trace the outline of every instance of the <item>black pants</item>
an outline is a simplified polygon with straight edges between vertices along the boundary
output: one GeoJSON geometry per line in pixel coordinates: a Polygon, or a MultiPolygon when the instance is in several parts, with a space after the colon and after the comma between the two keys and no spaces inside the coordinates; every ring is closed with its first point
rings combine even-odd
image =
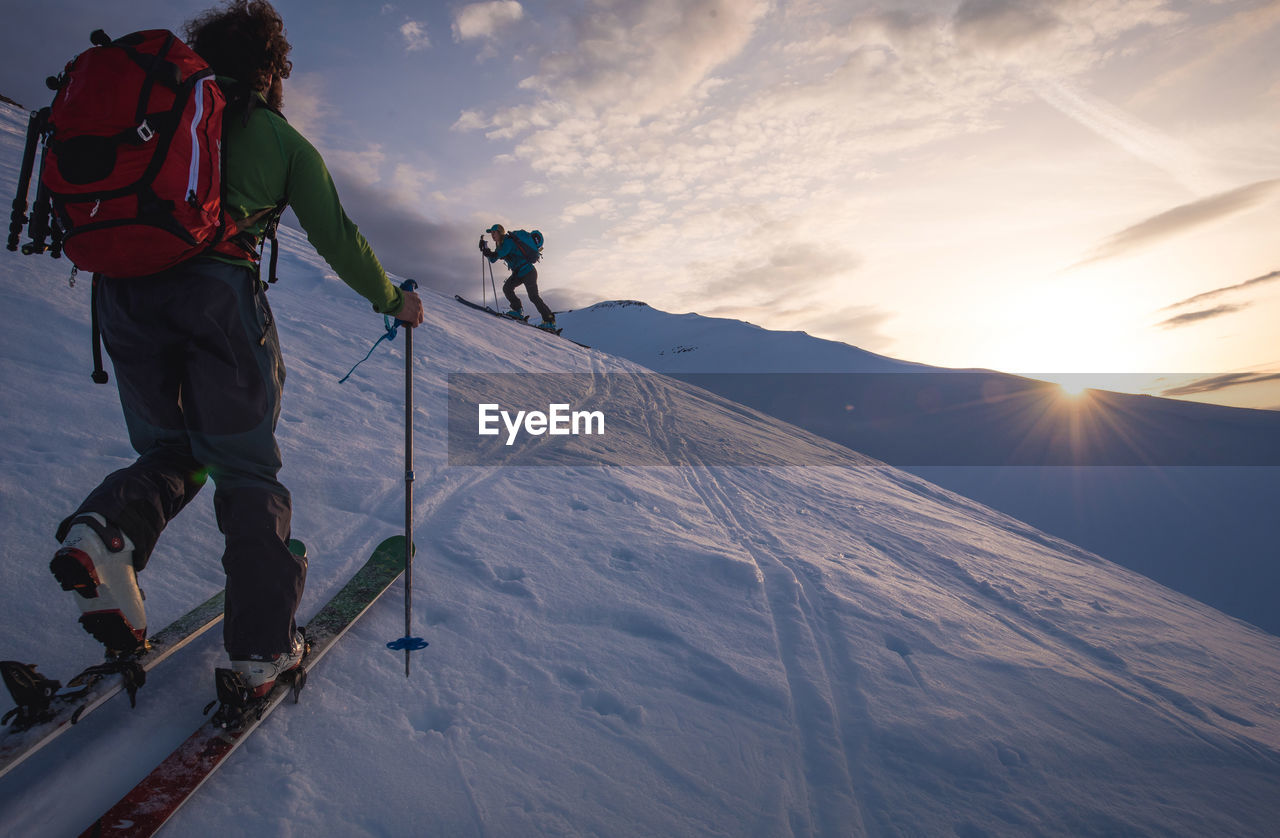
{"type": "Polygon", "coordinates": [[[260,283],[250,269],[200,258],[153,277],[101,280],[98,301],[104,343],[112,360],[130,440],[140,457],[131,465],[109,475],[59,527],[60,541],[76,515],[95,511],[126,533],[135,544],[135,568],[143,570],[163,529],[202,488],[206,475],[214,480],[216,521],[225,536],[226,608],[223,640],[231,657],[275,654],[290,648],[295,626],[294,617],[305,584],[306,562],[289,552],[291,501],[289,492],[276,478],[282,462],[274,436],[285,374],[275,324],[260,283]]]}
{"type": "Polygon", "coordinates": [[[537,282],[537,272],[535,268],[531,268],[526,274],[518,277],[513,273],[504,284],[502,289],[512,309],[518,311],[522,310],[521,302],[515,293],[515,288],[523,284],[530,301],[538,311],[544,321],[554,321],[554,313],[540,297],[537,282]]]}

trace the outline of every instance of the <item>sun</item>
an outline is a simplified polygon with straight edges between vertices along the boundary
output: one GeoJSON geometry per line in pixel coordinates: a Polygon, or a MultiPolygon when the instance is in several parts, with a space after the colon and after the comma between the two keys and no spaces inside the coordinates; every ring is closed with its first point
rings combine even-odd
{"type": "Polygon", "coordinates": [[[1068,381],[1056,382],[1062,394],[1062,395],[1070,399],[1077,399],[1083,396],[1089,388],[1084,382],[1078,381],[1068,381]]]}
{"type": "Polygon", "coordinates": [[[1096,377],[1080,374],[1060,374],[1058,375],[1044,375],[1038,376],[1039,380],[1051,385],[1056,389],[1049,392],[1055,393],[1059,401],[1067,403],[1079,403],[1088,400],[1090,393],[1097,390],[1099,382],[1096,377]]]}

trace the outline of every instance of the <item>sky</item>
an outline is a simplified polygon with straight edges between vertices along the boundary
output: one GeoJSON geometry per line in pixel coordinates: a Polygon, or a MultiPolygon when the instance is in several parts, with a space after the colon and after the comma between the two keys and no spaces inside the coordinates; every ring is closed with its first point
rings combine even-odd
{"type": "MultiPolygon", "coordinates": [[[[566,0],[462,3],[280,0],[295,66],[285,86],[285,115],[322,151],[347,207],[389,270],[439,289],[478,297],[488,278],[475,246],[490,223],[541,230],[547,239],[539,285],[559,310],[609,299],[640,299],[664,310],[743,319],[771,329],[800,330],[898,358],[935,365],[1081,377],[1105,386],[1257,407],[1280,408],[1280,255],[1275,236],[1280,179],[1280,2],[1124,0],[965,0],[959,3],[742,0],[566,0]]],[[[210,4],[183,0],[5,0],[0,46],[0,92],[30,108],[46,103],[42,79],[87,44],[87,32],[179,26],[210,4]]]]}

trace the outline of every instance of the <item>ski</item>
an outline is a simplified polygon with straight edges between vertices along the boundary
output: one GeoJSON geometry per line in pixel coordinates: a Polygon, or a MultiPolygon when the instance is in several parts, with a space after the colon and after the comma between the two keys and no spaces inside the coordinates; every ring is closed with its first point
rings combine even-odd
{"type": "MultiPolygon", "coordinates": [[[[111,661],[86,668],[60,689],[56,681],[46,687],[46,702],[24,708],[21,703],[13,711],[15,721],[0,734],[0,777],[4,775],[65,732],[122,690],[128,689],[132,703],[137,689],[144,683],[147,672],[198,637],[222,619],[224,591],[220,591],[150,638],[146,652],[125,660],[111,661]]],[[[37,675],[34,666],[5,660],[0,666],[5,667],[6,683],[19,668],[27,670],[21,674],[37,675]]]]}
{"type": "MultiPolygon", "coordinates": [[[[0,662],[10,692],[22,685],[35,689],[36,696],[14,697],[17,706],[4,715],[4,721],[13,721],[0,732],[0,777],[4,776],[123,690],[128,693],[131,704],[135,704],[137,691],[145,684],[146,673],[195,640],[219,622],[224,616],[224,591],[220,590],[148,639],[145,651],[139,654],[90,666],[71,678],[65,686],[46,678],[36,671],[36,665],[9,661],[0,662]]],[[[290,550],[301,557],[306,555],[306,546],[296,539],[289,542],[290,550]]]]}
{"type": "Polygon", "coordinates": [[[459,302],[474,309],[485,312],[503,319],[521,323],[544,332],[556,335],[583,348],[592,348],[587,345],[563,336],[561,328],[553,329],[544,329],[534,324],[528,322],[528,318],[519,319],[498,311],[489,306],[477,304],[456,294],[455,299],[459,302]]]}
{"type": "Polygon", "coordinates": [[[394,536],[382,542],[352,579],[320,609],[304,631],[309,646],[294,679],[281,678],[267,695],[242,706],[240,713],[227,714],[225,704],[157,767],[85,831],[82,836],[150,836],[163,826],[262,721],[289,695],[296,701],[310,670],[403,572],[406,552],[404,536],[394,536]]]}

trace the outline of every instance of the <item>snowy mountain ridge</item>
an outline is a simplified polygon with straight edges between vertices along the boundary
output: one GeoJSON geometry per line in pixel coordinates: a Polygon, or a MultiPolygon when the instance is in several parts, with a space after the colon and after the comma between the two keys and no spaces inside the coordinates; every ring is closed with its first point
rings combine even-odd
{"type": "MultiPolygon", "coordinates": [[[[404,633],[398,584],[319,665],[298,705],[282,707],[176,817],[173,835],[986,835],[1265,835],[1280,815],[1280,640],[980,504],[780,421],[620,359],[469,310],[427,290],[427,322],[415,334],[416,628],[432,645],[415,657],[412,679],[384,643],[404,633]],[[450,375],[516,373],[551,397],[562,374],[641,391],[652,409],[611,416],[620,458],[641,445],[656,453],[758,447],[781,463],[797,463],[819,450],[831,465],[750,467],[555,466],[550,436],[531,441],[523,456],[538,467],[450,466],[450,375]]],[[[64,678],[96,653],[47,569],[54,524],[104,473],[131,458],[113,388],[88,384],[87,282],[68,288],[65,261],[0,256],[0,307],[11,315],[0,344],[7,409],[0,418],[0,561],[9,582],[0,592],[5,657],[38,662],[47,674],[64,678]]],[[[270,291],[289,371],[279,435],[296,510],[293,530],[312,547],[303,620],[357,567],[375,543],[402,526],[403,341],[382,346],[346,385],[336,382],[380,334],[381,322],[317,259],[299,232],[283,229],[280,283],[270,291]]],[[[151,675],[135,711],[116,701],[0,783],[0,824],[13,835],[72,835],[131,786],[199,720],[222,650],[210,636],[151,675]]],[[[221,586],[220,541],[207,499],[198,499],[168,529],[142,578],[152,624],[160,626],[221,586]]],[[[17,165],[18,113],[0,108],[0,182],[10,182],[17,165]]]]}
{"type": "Polygon", "coordinates": [[[556,316],[565,327],[588,345],[594,340],[609,344],[609,352],[663,373],[749,371],[753,373],[783,372],[889,373],[939,370],[933,367],[888,358],[838,342],[817,338],[800,331],[776,332],[743,321],[703,316],[695,313],[670,314],[638,300],[606,301],[556,316]]]}

